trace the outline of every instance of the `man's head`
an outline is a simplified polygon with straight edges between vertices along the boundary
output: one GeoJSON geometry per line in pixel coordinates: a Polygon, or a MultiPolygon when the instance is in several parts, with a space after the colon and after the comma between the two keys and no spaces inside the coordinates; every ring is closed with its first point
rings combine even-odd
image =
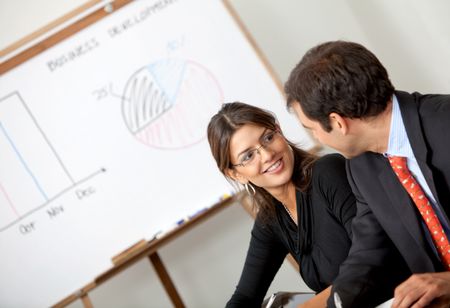
{"type": "MultiPolygon", "coordinates": [[[[348,127],[342,127],[342,125],[357,123],[380,115],[386,108],[394,92],[394,87],[390,81],[386,70],[374,54],[361,45],[356,43],[341,41],[333,41],[321,44],[309,50],[293,70],[285,86],[288,108],[293,109],[304,126],[308,128],[314,123],[316,132],[312,129],[318,139],[323,143],[340,150],[339,146],[351,146],[351,144],[344,144],[334,136],[333,125],[338,129],[347,128],[347,129],[338,133],[348,133],[348,127]],[[306,126],[304,122],[309,122],[306,126]]],[[[352,135],[353,140],[346,139],[347,143],[359,142],[358,136],[352,135]]]]}

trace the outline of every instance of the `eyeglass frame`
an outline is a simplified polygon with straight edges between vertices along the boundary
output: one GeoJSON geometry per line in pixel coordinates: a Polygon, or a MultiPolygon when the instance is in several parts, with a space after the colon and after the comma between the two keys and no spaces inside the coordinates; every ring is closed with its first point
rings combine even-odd
{"type": "MultiPolygon", "coordinates": [[[[259,146],[249,150],[245,153],[253,152],[253,153],[255,152],[261,155],[260,150],[261,148],[265,149],[271,144],[269,143],[267,144],[260,144],[259,146]]],[[[281,131],[278,129],[274,130],[271,130],[271,133],[268,133],[262,135],[262,137],[264,137],[270,134],[272,134],[272,135],[274,138],[276,134],[281,134],[281,131]]],[[[236,164],[231,164],[232,167],[241,167],[245,168],[247,166],[251,165],[250,163],[244,164],[246,163],[240,163],[236,164]]]]}

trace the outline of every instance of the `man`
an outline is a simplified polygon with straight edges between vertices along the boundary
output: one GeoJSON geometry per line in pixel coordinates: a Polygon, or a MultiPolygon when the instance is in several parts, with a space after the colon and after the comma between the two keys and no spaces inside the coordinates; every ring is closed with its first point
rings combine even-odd
{"type": "Polygon", "coordinates": [[[425,95],[396,91],[390,81],[386,70],[377,58],[363,46],[352,42],[334,41],[319,45],[308,51],[292,72],[285,86],[288,107],[293,109],[301,123],[321,142],[334,148],[347,157],[347,175],[358,202],[358,212],[353,222],[353,243],[348,257],[341,267],[328,302],[328,306],[357,307],[372,307],[394,296],[393,307],[450,307],[450,221],[450,95],[425,95]]]}

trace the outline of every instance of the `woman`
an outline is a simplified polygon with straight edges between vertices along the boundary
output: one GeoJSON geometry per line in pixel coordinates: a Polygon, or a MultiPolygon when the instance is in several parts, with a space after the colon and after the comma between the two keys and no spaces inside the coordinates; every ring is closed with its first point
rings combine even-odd
{"type": "Polygon", "coordinates": [[[226,307],[260,307],[269,286],[287,254],[291,253],[299,265],[301,275],[306,284],[313,290],[320,293],[307,303],[311,305],[325,307],[331,285],[338,272],[339,265],[344,261],[351,245],[351,221],[356,213],[355,200],[346,178],[344,158],[337,154],[328,155],[318,158],[298,148],[284,137],[275,117],[269,112],[251,105],[238,102],[223,104],[220,111],[212,117],[208,126],[208,139],[212,153],[221,172],[229,179],[243,185],[251,197],[258,213],[251,234],[250,246],[238,286],[226,307]]]}

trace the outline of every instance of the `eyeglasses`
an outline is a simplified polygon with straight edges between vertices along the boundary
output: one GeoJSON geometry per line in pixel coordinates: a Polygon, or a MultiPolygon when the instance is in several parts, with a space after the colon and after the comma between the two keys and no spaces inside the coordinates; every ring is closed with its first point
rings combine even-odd
{"type": "Polygon", "coordinates": [[[248,166],[253,165],[258,161],[256,158],[256,154],[257,152],[260,156],[261,155],[260,150],[262,148],[266,149],[268,147],[272,145],[279,135],[280,132],[277,130],[273,131],[270,131],[264,134],[260,139],[260,146],[256,148],[251,149],[241,154],[239,159],[239,163],[237,164],[232,164],[233,167],[240,167],[238,166],[244,167],[248,166]]]}

